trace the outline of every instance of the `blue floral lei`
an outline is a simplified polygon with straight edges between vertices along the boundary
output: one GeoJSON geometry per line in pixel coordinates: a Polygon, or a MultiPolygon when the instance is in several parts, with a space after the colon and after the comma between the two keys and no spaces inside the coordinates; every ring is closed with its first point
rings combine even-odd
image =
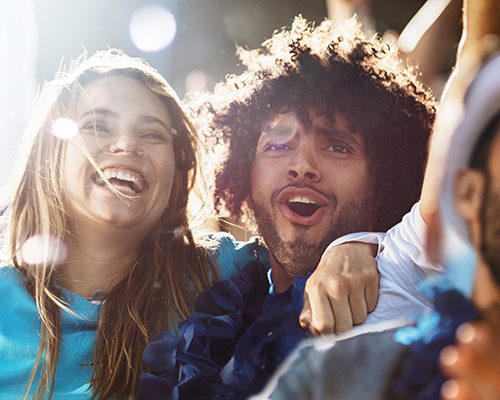
{"type": "Polygon", "coordinates": [[[281,362],[308,333],[299,326],[298,317],[303,305],[304,279],[297,280],[287,291],[277,294],[269,294],[269,283],[267,279],[267,269],[259,260],[249,262],[239,275],[228,280],[216,283],[208,290],[199,295],[195,304],[195,312],[179,325],[178,336],[167,331],[151,341],[144,352],[144,361],[150,366],[150,372],[141,375],[140,397],[146,399],[243,399],[261,390],[281,362]]]}

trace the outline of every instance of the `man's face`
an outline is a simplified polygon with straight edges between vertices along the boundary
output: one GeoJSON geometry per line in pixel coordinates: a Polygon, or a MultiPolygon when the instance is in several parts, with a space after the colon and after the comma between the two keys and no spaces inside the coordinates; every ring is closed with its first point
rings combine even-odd
{"type": "Polygon", "coordinates": [[[258,227],[273,257],[292,276],[304,275],[315,268],[325,248],[332,240],[347,233],[371,229],[375,220],[374,183],[370,171],[363,135],[359,132],[352,132],[343,115],[336,113],[334,123],[322,116],[317,116],[314,109],[308,109],[305,122],[294,111],[276,115],[267,122],[258,142],[250,176],[250,206],[254,212],[258,227]]]}
{"type": "Polygon", "coordinates": [[[498,286],[500,286],[500,124],[498,124],[489,157],[488,162],[489,180],[486,186],[481,218],[482,245],[480,250],[491,270],[498,286]]]}

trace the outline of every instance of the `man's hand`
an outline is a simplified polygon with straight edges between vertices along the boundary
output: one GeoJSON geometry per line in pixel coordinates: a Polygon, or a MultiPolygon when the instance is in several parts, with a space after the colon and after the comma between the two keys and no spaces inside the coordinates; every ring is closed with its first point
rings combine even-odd
{"type": "Polygon", "coordinates": [[[464,324],[457,331],[457,344],[444,349],[441,354],[441,363],[443,371],[450,379],[442,387],[442,398],[447,400],[451,399],[458,400],[500,400],[500,311],[497,307],[496,313],[490,312],[486,319],[477,322],[464,324]]]}
{"type": "Polygon", "coordinates": [[[306,283],[304,295],[304,307],[300,316],[301,327],[308,328],[314,335],[344,332],[365,321],[367,317],[367,313],[373,311],[378,301],[378,273],[375,258],[376,246],[358,242],[350,242],[332,248],[325,252],[316,269],[306,283]]]}

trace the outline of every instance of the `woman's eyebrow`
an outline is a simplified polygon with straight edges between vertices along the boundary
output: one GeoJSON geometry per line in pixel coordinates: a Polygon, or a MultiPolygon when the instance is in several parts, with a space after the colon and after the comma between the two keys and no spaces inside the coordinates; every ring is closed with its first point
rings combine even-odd
{"type": "Polygon", "coordinates": [[[89,110],[82,113],[79,118],[82,118],[88,116],[93,116],[97,114],[103,115],[106,116],[117,117],[118,113],[110,109],[104,108],[94,108],[89,110]]]}
{"type": "Polygon", "coordinates": [[[167,123],[166,123],[161,119],[151,115],[143,114],[139,116],[139,121],[143,122],[144,123],[157,123],[161,125],[168,131],[172,128],[170,127],[169,127],[167,123]]]}
{"type": "MultiPolygon", "coordinates": [[[[102,115],[108,117],[112,117],[116,118],[120,116],[117,112],[110,109],[104,108],[94,108],[96,109],[91,109],[82,113],[79,118],[82,118],[87,116],[102,115]]],[[[139,121],[145,123],[157,123],[163,126],[167,131],[171,129],[162,119],[156,117],[151,115],[144,114],[139,116],[139,121]]]]}

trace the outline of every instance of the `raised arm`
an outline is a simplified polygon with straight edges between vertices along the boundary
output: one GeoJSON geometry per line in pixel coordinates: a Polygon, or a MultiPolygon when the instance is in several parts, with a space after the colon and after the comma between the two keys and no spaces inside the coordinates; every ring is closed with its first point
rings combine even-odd
{"type": "Polygon", "coordinates": [[[456,65],[453,73],[447,83],[441,99],[430,147],[428,164],[426,170],[421,197],[420,210],[424,221],[428,224],[437,212],[441,184],[443,179],[444,164],[454,126],[457,122],[457,102],[461,101],[476,69],[491,50],[492,46],[498,45],[498,35],[500,27],[500,3],[495,0],[464,0],[463,21],[464,27],[462,36],[457,53],[456,65]]]}

